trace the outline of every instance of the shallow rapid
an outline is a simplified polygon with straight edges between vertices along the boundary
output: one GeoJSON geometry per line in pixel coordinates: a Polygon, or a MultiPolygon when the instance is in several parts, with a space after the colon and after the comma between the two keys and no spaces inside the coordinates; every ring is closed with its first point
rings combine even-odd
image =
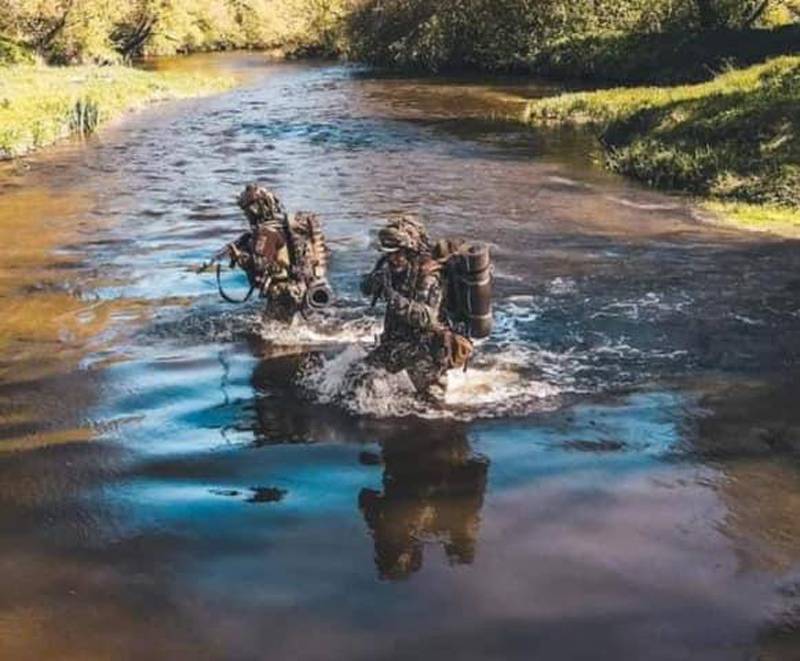
{"type": "MultiPolygon", "coordinates": [[[[0,295],[3,299],[0,400],[0,657],[18,659],[160,658],[181,659],[597,659],[739,659],[791,659],[800,654],[800,463],[800,414],[795,403],[800,383],[800,251],[796,242],[710,226],[689,200],[645,190],[599,169],[594,139],[582,131],[533,131],[510,121],[526,98],[556,93],[556,87],[515,79],[421,79],[380,75],[360,67],[312,63],[271,63],[256,55],[228,54],[164,61],[153,66],[217,67],[243,75],[242,87],[218,97],[171,104],[130,116],[83,143],[66,143],[43,155],[0,166],[0,295]],[[380,313],[358,295],[358,277],[374,263],[374,234],[388,215],[415,212],[427,220],[432,234],[489,241],[495,261],[496,328],[466,372],[451,372],[447,399],[441,407],[420,403],[405,375],[386,375],[351,393],[343,380],[380,333],[380,313]],[[243,229],[235,194],[251,179],[275,189],[290,209],[319,212],[334,249],[329,275],[339,298],[331,310],[289,328],[263,320],[257,303],[236,307],[219,300],[213,277],[192,270],[243,229]]],[[[241,275],[227,273],[226,288],[246,290],[241,275]]]]}

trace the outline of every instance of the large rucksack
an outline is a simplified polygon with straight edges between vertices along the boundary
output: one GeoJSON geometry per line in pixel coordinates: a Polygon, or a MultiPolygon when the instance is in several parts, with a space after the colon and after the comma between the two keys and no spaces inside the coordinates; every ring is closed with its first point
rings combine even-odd
{"type": "MultiPolygon", "coordinates": [[[[305,286],[304,305],[313,309],[325,308],[333,302],[333,292],[327,280],[327,267],[328,251],[318,216],[310,213],[299,212],[290,216],[284,215],[279,221],[262,224],[251,233],[250,260],[246,268],[252,289],[263,289],[272,278],[302,282],[305,286]]],[[[221,291],[226,300],[231,299],[221,291]]]]}
{"type": "Polygon", "coordinates": [[[329,251],[326,245],[319,218],[314,213],[298,212],[293,215],[287,225],[288,246],[291,260],[295,275],[303,279],[307,285],[306,304],[312,308],[324,308],[332,303],[334,297],[333,292],[327,280],[327,264],[329,251]]]}
{"type": "Polygon", "coordinates": [[[439,240],[433,248],[432,255],[442,266],[445,283],[445,307],[448,317],[456,330],[469,337],[482,340],[490,335],[493,327],[493,319],[491,303],[492,293],[492,265],[488,245],[481,243],[471,243],[461,240],[439,240]]]}

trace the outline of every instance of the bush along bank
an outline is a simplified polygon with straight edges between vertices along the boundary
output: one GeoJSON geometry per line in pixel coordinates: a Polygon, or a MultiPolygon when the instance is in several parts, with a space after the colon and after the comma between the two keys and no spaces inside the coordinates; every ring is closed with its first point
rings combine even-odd
{"type": "Polygon", "coordinates": [[[556,41],[535,54],[526,64],[527,70],[537,75],[560,80],[596,81],[601,84],[632,85],[673,85],[709,81],[718,72],[732,68],[743,68],[764,62],[771,58],[800,53],[800,25],[787,25],[771,29],[719,29],[700,32],[689,30],[658,33],[612,32],[579,35],[556,41]]]}
{"type": "Polygon", "coordinates": [[[707,83],[670,87],[623,88],[566,94],[532,102],[527,106],[522,119],[528,124],[580,124],[597,127],[605,152],[605,164],[612,170],[661,189],[685,191],[713,201],[713,209],[726,213],[741,224],[752,225],[772,219],[780,224],[800,225],[800,56],[777,58],[764,64],[722,74],[707,83]]]}
{"type": "Polygon", "coordinates": [[[234,80],[228,77],[166,72],[146,72],[123,66],[96,66],[52,67],[25,65],[0,67],[0,160],[20,156],[73,134],[89,135],[102,123],[124,113],[158,101],[190,97],[224,90],[233,86],[234,80]]]}

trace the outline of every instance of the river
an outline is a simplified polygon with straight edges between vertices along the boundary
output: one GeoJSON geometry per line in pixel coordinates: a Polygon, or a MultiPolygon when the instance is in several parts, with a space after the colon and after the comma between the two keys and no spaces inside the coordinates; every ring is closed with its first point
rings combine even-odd
{"type": "MultiPolygon", "coordinates": [[[[118,121],[85,142],[66,142],[42,154],[0,167],[0,291],[4,311],[0,341],[0,658],[17,659],[555,659],[797,659],[800,655],[800,407],[800,251],[796,242],[708,225],[689,200],[649,191],[601,170],[592,136],[578,131],[533,131],[503,119],[529,99],[558,89],[517,79],[426,79],[381,75],[350,65],[268,62],[256,55],[227,54],[161,62],[158,66],[218,67],[244,76],[243,86],[220,96],[165,105],[118,121]],[[374,235],[389,214],[418,212],[436,236],[457,235],[491,242],[495,263],[496,329],[466,373],[452,374],[445,407],[417,403],[405,377],[386,377],[376,387],[341,400],[342,375],[367,352],[379,327],[379,315],[357,294],[358,276],[375,261],[374,235]],[[274,188],[289,208],[316,211],[334,245],[330,276],[339,298],[330,313],[289,329],[261,321],[258,305],[231,306],[218,298],[214,278],[191,270],[244,228],[234,197],[252,179],[274,188]]],[[[238,292],[242,280],[229,273],[225,283],[238,292]]]]}

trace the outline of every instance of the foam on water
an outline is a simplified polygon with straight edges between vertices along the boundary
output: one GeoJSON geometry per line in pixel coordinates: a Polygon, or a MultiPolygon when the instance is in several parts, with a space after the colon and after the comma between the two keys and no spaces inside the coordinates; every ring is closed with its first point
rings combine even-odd
{"type": "Polygon", "coordinates": [[[333,344],[366,344],[374,341],[375,336],[382,331],[380,322],[373,318],[367,317],[342,319],[341,315],[319,314],[305,319],[297,315],[291,324],[262,318],[256,330],[259,337],[271,345],[280,347],[299,346],[312,347],[333,344]]]}
{"type": "Polygon", "coordinates": [[[307,319],[298,315],[291,324],[265,317],[260,306],[220,310],[218,306],[210,307],[198,307],[187,314],[185,310],[168,310],[161,319],[146,331],[147,335],[180,340],[201,340],[205,342],[222,343],[257,337],[273,347],[295,347],[299,349],[354,343],[361,344],[373,341],[375,336],[381,332],[379,320],[359,314],[357,310],[334,310],[311,315],[307,319]]]}
{"type": "Polygon", "coordinates": [[[525,414],[552,408],[557,405],[561,389],[556,385],[533,377],[529,370],[530,358],[521,353],[508,352],[483,356],[477,359],[467,371],[454,370],[448,373],[448,388],[443,403],[432,403],[419,399],[406,373],[392,374],[380,369],[371,369],[368,374],[361,366],[368,350],[363,346],[350,346],[342,352],[307,366],[299,378],[299,383],[313,399],[321,403],[338,405],[354,414],[382,418],[413,416],[432,419],[443,418],[466,420],[525,414]]]}

